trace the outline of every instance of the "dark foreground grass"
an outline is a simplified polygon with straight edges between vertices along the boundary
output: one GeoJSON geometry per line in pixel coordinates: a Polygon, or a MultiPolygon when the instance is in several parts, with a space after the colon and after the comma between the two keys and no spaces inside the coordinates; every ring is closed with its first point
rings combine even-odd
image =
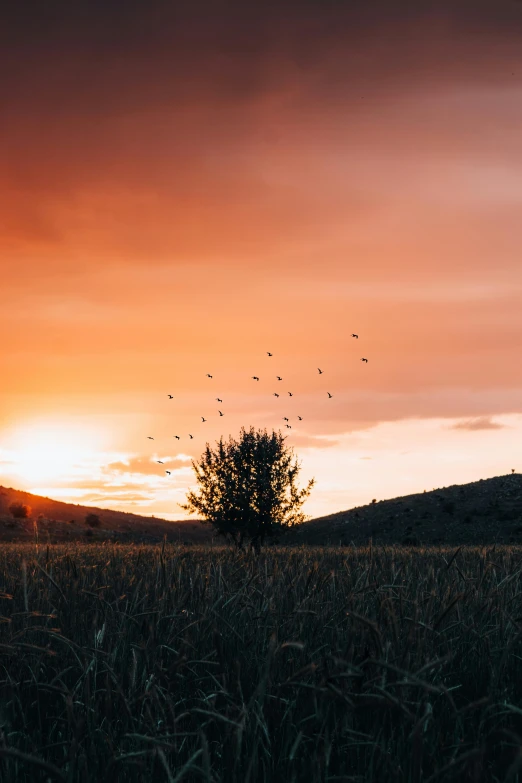
{"type": "Polygon", "coordinates": [[[257,559],[225,549],[104,545],[54,546],[39,552],[29,545],[6,545],[0,553],[0,780],[5,781],[134,781],[215,781],[249,783],[256,781],[424,781],[522,781],[522,549],[513,547],[462,550],[389,548],[270,550],[257,559]]]}

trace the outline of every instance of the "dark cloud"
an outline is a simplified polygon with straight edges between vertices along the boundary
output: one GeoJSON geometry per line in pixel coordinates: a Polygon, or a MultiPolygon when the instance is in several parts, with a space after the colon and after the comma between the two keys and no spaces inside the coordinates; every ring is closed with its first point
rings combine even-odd
{"type": "MultiPolygon", "coordinates": [[[[80,242],[92,258],[118,253],[171,258],[175,251],[187,257],[202,251],[202,240],[212,233],[219,256],[244,258],[263,246],[263,238],[271,233],[303,237],[316,224],[318,205],[323,204],[323,233],[349,214],[352,221],[376,199],[363,189],[326,200],[324,193],[299,180],[308,169],[301,162],[293,169],[291,153],[286,164],[290,177],[275,188],[268,175],[255,169],[268,150],[275,155],[269,169],[280,166],[278,151],[313,148],[347,154],[338,141],[359,128],[361,105],[379,101],[384,112],[392,99],[411,90],[426,96],[438,85],[505,83],[521,60],[522,5],[512,2],[447,2],[297,0],[265,3],[157,2],[21,2],[9,4],[0,29],[0,70],[9,76],[1,80],[0,171],[7,195],[0,199],[4,254],[37,247],[46,269],[56,265],[56,246],[80,242]],[[96,188],[105,194],[94,200],[96,188]],[[124,236],[114,237],[125,224],[124,236]]],[[[370,134],[389,125],[388,118],[371,116],[370,134]]],[[[401,130],[402,144],[412,147],[409,135],[401,130]]],[[[472,130],[464,135],[469,145],[477,134],[472,130]]]]}
{"type": "MultiPolygon", "coordinates": [[[[300,92],[312,74],[328,76],[331,86],[350,91],[375,82],[385,87],[394,72],[439,76],[449,67],[471,71],[462,43],[486,36],[491,42],[500,37],[505,45],[522,35],[522,5],[506,0],[493,3],[462,0],[416,3],[407,0],[367,2],[326,2],[297,0],[265,3],[157,2],[127,2],[27,3],[11,3],[2,18],[1,49],[8,79],[4,79],[1,97],[24,111],[51,113],[79,111],[116,113],[131,107],[194,105],[203,99],[209,104],[242,103],[291,81],[300,92]],[[438,58],[438,68],[428,66],[438,58]]],[[[491,51],[486,47],[472,64],[486,75],[491,51]]]]}
{"type": "Polygon", "coordinates": [[[494,421],[489,417],[484,416],[481,417],[470,419],[452,425],[451,429],[460,429],[472,431],[485,430],[492,430],[503,429],[507,426],[494,421]]]}

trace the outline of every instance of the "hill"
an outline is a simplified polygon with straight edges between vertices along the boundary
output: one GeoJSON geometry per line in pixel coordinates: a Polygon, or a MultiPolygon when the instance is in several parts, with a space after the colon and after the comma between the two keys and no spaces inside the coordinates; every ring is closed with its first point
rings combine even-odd
{"type": "Polygon", "coordinates": [[[454,545],[463,544],[522,543],[522,476],[518,474],[509,474],[463,485],[454,485],[430,491],[377,502],[312,520],[303,525],[296,538],[300,543],[318,545],[329,544],[367,544],[370,537],[375,544],[427,545],[440,543],[454,545]]]}
{"type": "MultiPolygon", "coordinates": [[[[522,543],[522,474],[511,474],[462,485],[454,485],[426,492],[376,502],[309,521],[293,536],[288,538],[288,543],[311,545],[364,545],[371,538],[374,544],[400,544],[404,545],[522,543]]],[[[213,532],[196,520],[177,522],[118,511],[63,502],[0,486],[0,540],[30,540],[34,538],[34,520],[36,520],[41,542],[54,542],[70,540],[115,540],[123,542],[154,542],[164,539],[192,544],[210,544],[213,532]],[[14,520],[7,508],[13,501],[31,506],[31,519],[14,520]],[[91,528],[85,521],[87,514],[96,514],[100,521],[99,527],[91,528]]]]}
{"type": "Polygon", "coordinates": [[[14,489],[0,486],[0,540],[32,540],[35,534],[34,521],[36,520],[41,542],[52,542],[82,539],[152,542],[162,540],[166,534],[168,541],[179,541],[187,543],[209,543],[212,535],[210,530],[198,521],[174,522],[158,518],[94,507],[62,502],[14,489]],[[31,509],[31,517],[27,519],[13,519],[8,509],[12,502],[28,505],[31,509]],[[90,527],[85,521],[88,514],[96,514],[101,522],[98,527],[90,527]]]}

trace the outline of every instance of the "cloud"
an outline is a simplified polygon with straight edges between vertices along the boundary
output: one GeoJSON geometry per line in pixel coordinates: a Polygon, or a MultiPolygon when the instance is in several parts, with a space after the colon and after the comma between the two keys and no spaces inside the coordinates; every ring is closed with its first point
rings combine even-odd
{"type": "Polygon", "coordinates": [[[334,447],[338,445],[338,441],[336,439],[329,437],[314,436],[308,435],[292,434],[287,441],[287,445],[292,446],[306,448],[321,449],[334,447]]]}
{"type": "Polygon", "coordinates": [[[102,493],[92,492],[91,493],[87,493],[81,498],[82,504],[87,503],[91,504],[100,503],[151,503],[154,499],[154,495],[152,494],[124,492],[102,493]]]}
{"type": "Polygon", "coordinates": [[[483,416],[462,421],[451,426],[450,429],[459,429],[472,431],[485,430],[493,430],[504,429],[506,425],[493,421],[490,417],[483,416]]]}
{"type": "Polygon", "coordinates": [[[173,456],[166,456],[149,458],[143,457],[132,457],[127,460],[112,462],[105,466],[104,472],[120,474],[138,474],[156,476],[163,470],[169,469],[178,472],[187,470],[186,462],[192,458],[184,454],[173,456]],[[159,465],[156,460],[161,458],[163,465],[159,465]]]}
{"type": "MultiPolygon", "coordinates": [[[[339,199],[338,182],[354,179],[346,176],[346,149],[332,125],[338,119],[343,143],[357,145],[374,127],[392,134],[392,151],[400,138],[411,152],[412,141],[403,124],[375,117],[375,108],[388,104],[396,116],[395,98],[405,93],[430,94],[432,83],[482,82],[505,74],[505,63],[516,60],[506,43],[519,40],[522,11],[513,3],[491,10],[491,3],[424,3],[421,11],[409,2],[323,3],[296,1],[276,3],[228,3],[225,10],[212,2],[128,4],[116,14],[114,3],[76,3],[60,12],[60,25],[44,4],[35,4],[29,15],[25,2],[4,16],[0,67],[11,76],[3,88],[7,163],[0,167],[8,195],[2,207],[3,224],[13,246],[49,248],[65,243],[101,247],[113,257],[116,243],[121,253],[171,258],[174,252],[209,252],[207,238],[227,258],[233,251],[243,265],[245,248],[251,255],[268,231],[292,230],[295,241],[312,227],[321,204],[322,235],[330,214],[343,224],[375,199],[371,182],[339,199]],[[309,151],[312,146],[333,163],[324,178],[332,183],[332,198],[327,200],[309,151]],[[365,119],[364,100],[371,103],[371,118],[365,119]],[[485,48],[476,31],[491,38],[485,48]],[[306,164],[294,158],[305,148],[306,164]]],[[[465,133],[466,146],[478,134],[465,133]]],[[[445,111],[437,110],[447,131],[445,111]]],[[[90,266],[100,254],[88,253],[90,266]]],[[[76,265],[66,247],[63,255],[76,265]]],[[[50,251],[45,264],[55,263],[50,251]]]]}

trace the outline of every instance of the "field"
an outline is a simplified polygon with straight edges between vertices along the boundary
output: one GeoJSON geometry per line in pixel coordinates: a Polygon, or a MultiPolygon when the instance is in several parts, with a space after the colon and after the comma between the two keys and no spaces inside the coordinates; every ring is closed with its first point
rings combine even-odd
{"type": "Polygon", "coordinates": [[[522,781],[522,549],[515,546],[461,549],[392,547],[269,549],[258,558],[226,548],[98,544],[40,546],[20,543],[3,545],[0,562],[0,781],[134,781],[220,781],[250,783],[257,781],[423,781],[522,781]]]}

